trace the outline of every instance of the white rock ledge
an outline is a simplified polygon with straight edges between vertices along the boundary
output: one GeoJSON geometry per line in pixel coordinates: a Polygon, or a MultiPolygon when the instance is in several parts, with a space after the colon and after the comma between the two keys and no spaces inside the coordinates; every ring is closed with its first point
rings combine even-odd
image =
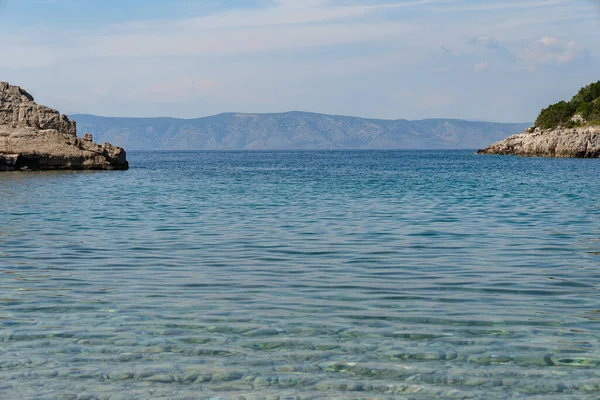
{"type": "Polygon", "coordinates": [[[503,140],[493,144],[482,150],[478,150],[478,154],[490,154],[511,155],[533,157],[578,158],[600,158],[600,126],[591,126],[587,127],[573,128],[568,129],[564,128],[551,130],[536,130],[531,133],[526,132],[513,135],[503,140]]]}

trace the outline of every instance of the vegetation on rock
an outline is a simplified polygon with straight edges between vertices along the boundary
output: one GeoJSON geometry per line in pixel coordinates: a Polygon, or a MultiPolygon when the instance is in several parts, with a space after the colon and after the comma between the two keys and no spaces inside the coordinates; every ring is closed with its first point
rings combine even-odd
{"type": "Polygon", "coordinates": [[[600,125],[600,80],[580,89],[578,93],[568,102],[562,101],[552,105],[542,110],[535,123],[535,126],[543,129],[554,129],[560,126],[570,128],[587,125],[600,125]]]}

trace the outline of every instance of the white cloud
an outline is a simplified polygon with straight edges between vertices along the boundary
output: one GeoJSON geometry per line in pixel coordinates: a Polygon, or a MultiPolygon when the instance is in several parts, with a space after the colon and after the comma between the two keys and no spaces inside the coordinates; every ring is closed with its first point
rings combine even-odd
{"type": "Polygon", "coordinates": [[[545,46],[552,46],[556,45],[557,41],[558,40],[554,37],[542,37],[539,42],[541,43],[545,46]]]}
{"type": "Polygon", "coordinates": [[[476,46],[484,48],[490,53],[493,58],[498,59],[502,61],[514,61],[515,57],[508,49],[508,48],[501,44],[501,43],[490,36],[479,36],[472,39],[469,43],[476,46]]]}
{"type": "Polygon", "coordinates": [[[471,44],[477,45],[481,45],[487,47],[493,46],[497,46],[498,45],[496,41],[490,36],[477,36],[470,41],[471,44]]]}
{"type": "Polygon", "coordinates": [[[379,21],[370,17],[389,11],[424,5],[426,0],[369,5],[332,5],[324,0],[280,0],[270,7],[248,10],[228,10],[209,15],[163,21],[135,21],[80,31],[28,32],[28,38],[17,45],[11,46],[14,41],[9,37],[0,37],[0,44],[7,42],[9,46],[3,46],[3,56],[0,60],[0,68],[29,67],[33,64],[46,66],[76,58],[96,59],[102,57],[164,57],[218,54],[243,54],[353,44],[396,38],[424,28],[415,23],[392,21],[379,21]],[[39,38],[53,39],[47,44],[38,44],[39,38]]]}
{"type": "Polygon", "coordinates": [[[571,41],[565,44],[559,42],[556,38],[550,37],[545,37],[532,43],[525,48],[521,56],[526,63],[531,64],[564,64],[568,63],[585,56],[590,53],[584,45],[575,41],[571,41]]]}
{"type": "Polygon", "coordinates": [[[544,36],[539,39],[527,42],[526,44],[514,43],[510,46],[505,45],[491,36],[487,35],[483,35],[472,38],[468,43],[474,47],[470,49],[464,49],[461,53],[451,52],[444,47],[442,52],[437,52],[438,56],[443,56],[450,63],[460,67],[464,70],[470,69],[476,72],[484,70],[507,71],[523,71],[532,72],[537,70],[541,67],[550,67],[567,65],[577,60],[592,63],[596,60],[588,48],[580,42],[572,41],[565,43],[552,36],[544,36]]]}
{"type": "Polygon", "coordinates": [[[275,27],[230,29],[214,32],[203,32],[201,28],[188,28],[149,32],[142,34],[133,33],[122,35],[93,36],[83,39],[79,53],[89,57],[99,56],[122,57],[148,57],[186,55],[227,54],[237,54],[309,48],[317,46],[327,46],[369,42],[408,33],[414,28],[409,25],[394,23],[372,23],[365,22],[352,25],[319,25],[315,26],[293,25],[282,29],[275,27]]]}

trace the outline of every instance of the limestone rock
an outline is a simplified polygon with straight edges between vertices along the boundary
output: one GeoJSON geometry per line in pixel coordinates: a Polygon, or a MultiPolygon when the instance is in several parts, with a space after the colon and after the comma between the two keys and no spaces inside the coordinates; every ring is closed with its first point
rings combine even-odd
{"type": "Polygon", "coordinates": [[[494,154],[526,156],[570,158],[600,158],[600,126],[587,126],[589,127],[571,128],[569,129],[565,128],[550,130],[542,130],[537,128],[531,133],[526,132],[524,133],[513,135],[503,140],[488,146],[486,149],[478,151],[478,154],[494,154]]]}
{"type": "Polygon", "coordinates": [[[17,86],[12,86],[5,82],[0,82],[0,170],[27,169],[128,169],[125,150],[107,143],[101,146],[93,142],[90,134],[89,138],[79,139],[76,133],[76,124],[67,117],[50,108],[36,104],[32,96],[24,90],[17,86]]]}
{"type": "Polygon", "coordinates": [[[587,122],[585,119],[582,114],[575,114],[571,119],[572,122],[582,124],[588,123],[587,122]]]}

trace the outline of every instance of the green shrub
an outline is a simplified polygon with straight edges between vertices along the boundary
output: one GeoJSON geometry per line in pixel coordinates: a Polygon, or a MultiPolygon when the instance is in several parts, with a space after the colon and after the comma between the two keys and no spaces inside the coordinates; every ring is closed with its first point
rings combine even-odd
{"type": "Polygon", "coordinates": [[[569,120],[563,125],[566,128],[575,128],[582,127],[584,124],[580,122],[577,122],[569,120]]]}
{"type": "Polygon", "coordinates": [[[591,113],[592,113],[593,103],[587,102],[585,102],[580,104],[577,108],[575,113],[578,114],[582,115],[586,120],[588,120],[591,113]]]}
{"type": "Polygon", "coordinates": [[[594,120],[600,118],[600,103],[599,99],[594,100],[596,101],[583,103],[577,108],[577,113],[581,114],[584,118],[588,121],[594,120]]]}
{"type": "Polygon", "coordinates": [[[534,125],[543,129],[553,129],[560,125],[568,127],[574,127],[581,125],[570,120],[576,114],[581,114],[586,121],[592,121],[587,124],[598,124],[596,120],[600,120],[600,80],[580,89],[570,102],[561,101],[542,110],[539,115],[534,125]]]}
{"type": "Polygon", "coordinates": [[[594,120],[588,121],[587,125],[590,126],[596,126],[600,125],[600,118],[594,120]]]}
{"type": "Polygon", "coordinates": [[[589,121],[600,119],[600,103],[599,99],[598,99],[591,103],[592,105],[589,112],[588,117],[585,119],[589,121]]]}
{"type": "Polygon", "coordinates": [[[543,109],[537,119],[535,125],[544,129],[550,129],[555,128],[559,125],[562,125],[569,121],[574,114],[572,104],[564,101],[562,101],[556,104],[551,105],[547,108],[543,109]]]}
{"type": "Polygon", "coordinates": [[[600,97],[600,81],[598,81],[580,89],[577,95],[572,98],[571,102],[578,105],[582,103],[587,103],[592,102],[600,97]]]}

